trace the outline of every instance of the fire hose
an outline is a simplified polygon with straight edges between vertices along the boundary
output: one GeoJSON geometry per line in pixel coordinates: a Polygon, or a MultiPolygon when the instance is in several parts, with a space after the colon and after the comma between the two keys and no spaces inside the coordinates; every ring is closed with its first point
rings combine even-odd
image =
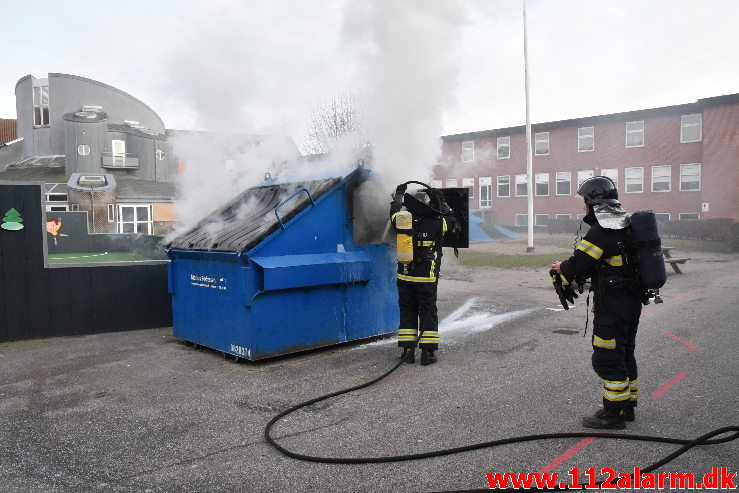
{"type": "MultiPolygon", "coordinates": [[[[526,435],[499,439],[451,448],[421,453],[388,456],[366,457],[326,457],[310,455],[294,452],[280,445],[272,436],[272,427],[287,415],[316,403],[372,386],[389,376],[406,362],[402,359],[385,373],[367,382],[348,388],[327,394],[295,405],[274,416],[264,428],[264,437],[269,444],[281,453],[290,458],[311,462],[337,464],[364,464],[398,462],[438,457],[514,443],[542,440],[573,438],[598,438],[676,444],[682,446],[670,454],[648,466],[640,469],[642,474],[649,473],[668,463],[698,445],[715,445],[729,442],[739,438],[739,426],[728,426],[716,429],[693,439],[683,439],[642,435],[629,435],[601,432],[568,432],[526,435]],[[712,438],[731,432],[732,433],[722,438],[712,438]]],[[[506,488],[506,491],[560,491],[573,488],[556,488],[547,489],[529,488],[506,488]]],[[[452,490],[456,492],[489,491],[491,489],[468,489],[466,490],[452,490]]],[[[422,331],[416,340],[416,346],[423,334],[422,331]]],[[[581,489],[587,489],[584,485],[581,489]]]]}

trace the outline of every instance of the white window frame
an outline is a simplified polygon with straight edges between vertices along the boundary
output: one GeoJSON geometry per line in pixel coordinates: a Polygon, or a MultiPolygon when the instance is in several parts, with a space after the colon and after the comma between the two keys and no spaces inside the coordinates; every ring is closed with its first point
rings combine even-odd
{"type": "Polygon", "coordinates": [[[50,122],[49,97],[49,87],[48,81],[44,84],[32,86],[33,123],[33,127],[42,127],[49,126],[50,122]],[[37,116],[37,109],[38,111],[38,119],[37,116]]]}
{"type": "Polygon", "coordinates": [[[119,140],[115,139],[111,141],[111,154],[113,161],[114,166],[125,166],[126,140],[119,140]]]}
{"type": "Polygon", "coordinates": [[[447,178],[445,182],[445,188],[457,188],[458,186],[458,179],[454,178],[447,178]]]}
{"type": "Polygon", "coordinates": [[[560,196],[570,196],[572,193],[572,185],[571,187],[572,179],[572,173],[568,171],[559,171],[555,173],[555,195],[560,196]],[[565,193],[559,193],[559,184],[559,183],[568,182],[568,193],[564,194],[565,193]],[[564,175],[568,176],[566,180],[562,179],[564,175]]]}
{"type": "Polygon", "coordinates": [[[595,150],[594,141],[594,129],[593,125],[588,127],[582,127],[578,128],[578,152],[592,152],[595,150]],[[586,139],[590,139],[592,143],[590,149],[583,149],[583,141],[586,139]],[[589,135],[585,132],[589,131],[589,135]]]}
{"type": "Polygon", "coordinates": [[[492,177],[480,177],[478,181],[479,181],[479,209],[488,209],[492,208],[492,177]]]}
{"type": "Polygon", "coordinates": [[[670,213],[655,213],[655,217],[658,221],[662,220],[666,220],[664,219],[660,219],[659,215],[660,216],[667,216],[666,219],[668,222],[670,219],[670,213]]]}
{"type": "Polygon", "coordinates": [[[549,214],[539,213],[541,214],[535,214],[534,217],[535,221],[534,225],[537,226],[547,226],[548,224],[549,218],[549,214]],[[539,219],[543,217],[544,217],[546,218],[547,224],[541,224],[539,219]]]}
{"type": "Polygon", "coordinates": [[[604,176],[612,180],[615,186],[618,188],[618,169],[616,168],[602,168],[601,171],[601,176],[604,176]]]}
{"type": "Polygon", "coordinates": [[[625,169],[625,175],[624,182],[625,180],[624,193],[643,193],[644,189],[644,167],[629,167],[625,169]],[[628,187],[629,187],[629,170],[640,170],[640,183],[641,189],[638,191],[629,191],[628,187]]]}
{"type": "Polygon", "coordinates": [[[534,184],[535,196],[549,196],[549,187],[550,177],[548,172],[546,173],[536,173],[534,177],[534,184]],[[546,192],[548,193],[543,194],[539,194],[538,184],[546,184],[546,192]]]}
{"type": "Polygon", "coordinates": [[[595,171],[591,169],[589,170],[579,170],[577,171],[576,192],[576,194],[580,187],[584,181],[595,176],[594,172],[595,171]],[[584,178],[580,177],[584,176],[584,178]]]}
{"type": "Polygon", "coordinates": [[[115,222],[115,205],[113,204],[107,204],[107,219],[109,223],[111,223],[115,222]]]}
{"type": "Polygon", "coordinates": [[[528,195],[528,182],[527,178],[528,178],[527,174],[517,174],[519,175],[515,175],[515,196],[518,197],[527,197],[528,195]],[[526,194],[519,194],[518,185],[519,185],[522,184],[526,186],[526,194]],[[523,178],[523,181],[521,181],[521,178],[523,178]]]}
{"type": "Polygon", "coordinates": [[[122,234],[123,233],[123,226],[126,224],[134,224],[134,232],[129,234],[142,234],[137,232],[137,225],[141,223],[147,223],[147,234],[152,235],[153,219],[153,209],[151,204],[118,204],[118,232],[122,234]],[[139,221],[136,216],[137,210],[140,207],[144,207],[148,208],[148,221],[139,221]],[[124,208],[134,208],[134,221],[123,221],[124,216],[123,211],[124,208]]]}
{"type": "Polygon", "coordinates": [[[474,161],[474,141],[463,141],[462,144],[462,157],[461,155],[462,162],[470,162],[474,161]]]}
{"type": "Polygon", "coordinates": [[[69,211],[69,206],[66,204],[53,203],[55,204],[47,204],[45,207],[45,211],[48,212],[62,212],[69,211]]]}
{"type": "Polygon", "coordinates": [[[679,219],[682,220],[696,220],[700,219],[700,214],[699,212],[697,213],[679,213],[679,219]],[[693,218],[684,218],[685,215],[697,215],[697,217],[693,218]]]}
{"type": "Polygon", "coordinates": [[[503,136],[501,137],[497,137],[496,142],[496,155],[498,160],[509,159],[511,154],[510,149],[510,136],[503,136]],[[505,155],[501,157],[501,152],[504,148],[506,151],[505,155]]]}
{"type": "Polygon", "coordinates": [[[684,143],[698,142],[702,141],[702,113],[693,113],[695,114],[682,115],[681,118],[680,143],[684,143]],[[685,130],[697,126],[698,128],[698,138],[694,140],[686,140],[684,134],[685,130]],[[698,123],[686,123],[686,119],[691,117],[698,117],[698,123]]]}
{"type": "Polygon", "coordinates": [[[702,180],[702,168],[701,163],[687,163],[680,165],[680,177],[679,190],[681,191],[696,192],[701,190],[702,180]],[[692,176],[685,174],[684,169],[688,166],[697,166],[698,172],[697,174],[698,178],[698,188],[694,189],[686,189],[683,187],[684,181],[684,176],[692,176]]]}
{"type": "Polygon", "coordinates": [[[645,130],[644,119],[639,121],[626,122],[625,127],[626,134],[625,139],[625,148],[633,148],[644,147],[645,143],[645,130]],[[629,136],[635,134],[641,134],[641,143],[636,145],[629,145],[629,136]]]}
{"type": "Polygon", "coordinates": [[[468,198],[472,200],[475,196],[474,191],[475,188],[474,183],[474,178],[463,178],[462,181],[462,187],[468,189],[469,194],[468,198]]]}
{"type": "Polygon", "coordinates": [[[662,193],[671,191],[671,165],[656,165],[652,166],[651,175],[652,173],[651,180],[651,191],[654,193],[662,193]],[[658,168],[661,169],[667,168],[667,190],[655,190],[655,172],[658,168]]]}
{"type": "Polygon", "coordinates": [[[515,218],[514,220],[515,226],[527,226],[528,224],[528,214],[515,214],[515,218]],[[524,218],[524,219],[523,223],[520,223],[519,218],[524,218]]]}
{"type": "Polygon", "coordinates": [[[496,179],[496,191],[497,197],[510,197],[511,188],[511,184],[510,175],[499,175],[496,179]],[[508,193],[504,195],[500,194],[500,186],[507,186],[508,193]],[[501,177],[506,179],[506,183],[501,183],[501,177]]]}
{"type": "Polygon", "coordinates": [[[555,214],[555,219],[558,220],[571,220],[571,214],[555,214]]]}
{"type": "Polygon", "coordinates": [[[534,139],[535,143],[534,148],[534,154],[537,156],[544,156],[549,155],[550,148],[549,143],[549,132],[537,132],[534,139]],[[541,142],[546,142],[546,152],[539,152],[538,144],[541,142]]]}

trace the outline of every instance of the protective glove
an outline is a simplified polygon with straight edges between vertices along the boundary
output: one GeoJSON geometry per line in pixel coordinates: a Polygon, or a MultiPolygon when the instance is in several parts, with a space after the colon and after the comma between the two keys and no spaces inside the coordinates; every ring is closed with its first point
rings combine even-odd
{"type": "Polygon", "coordinates": [[[555,269],[550,269],[549,274],[552,278],[552,282],[561,304],[565,310],[569,310],[568,301],[574,305],[574,299],[577,295],[571,285],[563,286],[562,279],[555,269]]]}
{"type": "Polygon", "coordinates": [[[405,184],[401,184],[396,187],[395,195],[399,195],[398,194],[402,195],[406,192],[407,188],[407,185],[405,184]]]}

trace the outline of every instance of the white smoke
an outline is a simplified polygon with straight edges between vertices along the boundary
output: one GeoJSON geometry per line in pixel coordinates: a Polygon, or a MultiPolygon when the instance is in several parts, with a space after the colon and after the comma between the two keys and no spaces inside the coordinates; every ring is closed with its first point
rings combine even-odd
{"type": "Polygon", "coordinates": [[[190,228],[208,213],[264,178],[264,173],[302,175],[318,171],[338,171],[356,165],[358,158],[372,159],[373,179],[358,194],[366,206],[359,211],[365,216],[386,221],[387,204],[397,184],[411,179],[428,183],[439,157],[443,112],[453,103],[457,77],[455,52],[466,10],[458,0],[375,0],[364,2],[333,0],[322,6],[323,18],[317,17],[311,3],[219,0],[214,3],[192,5],[191,17],[197,20],[196,26],[178,39],[165,68],[173,94],[190,110],[192,125],[211,132],[228,132],[229,138],[182,133],[173,137],[174,154],[186,158],[186,169],[178,181],[178,201],[174,210],[180,221],[174,236],[190,228]],[[305,161],[299,169],[295,161],[295,145],[283,137],[261,138],[258,145],[234,147],[235,137],[301,135],[316,104],[335,94],[357,92],[362,103],[363,133],[372,143],[372,149],[357,148],[357,135],[348,135],[336,143],[330,157],[305,161]],[[262,30],[241,29],[241,25],[262,25],[262,30]],[[236,170],[224,163],[236,160],[236,170]]]}

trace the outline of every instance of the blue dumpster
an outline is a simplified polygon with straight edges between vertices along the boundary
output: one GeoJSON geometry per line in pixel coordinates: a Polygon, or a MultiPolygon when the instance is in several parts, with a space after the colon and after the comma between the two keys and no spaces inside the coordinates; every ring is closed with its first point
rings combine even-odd
{"type": "Polygon", "coordinates": [[[397,294],[393,253],[387,244],[355,245],[353,229],[353,191],[366,179],[368,171],[355,167],[337,175],[297,179],[267,180],[258,186],[247,190],[168,245],[169,267],[169,289],[172,295],[174,336],[247,360],[256,360],[313,348],[390,333],[398,327],[397,294]]]}

